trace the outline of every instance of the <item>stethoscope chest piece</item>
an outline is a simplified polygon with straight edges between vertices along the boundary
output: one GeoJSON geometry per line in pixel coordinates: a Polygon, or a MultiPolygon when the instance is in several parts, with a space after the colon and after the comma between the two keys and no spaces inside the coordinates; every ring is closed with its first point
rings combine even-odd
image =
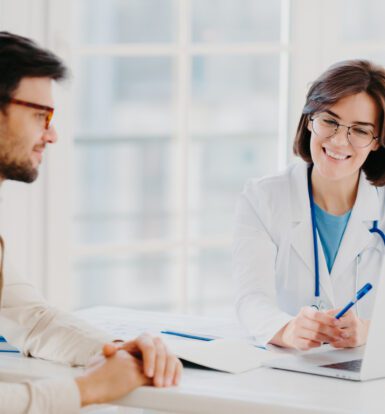
{"type": "Polygon", "coordinates": [[[316,300],[312,306],[311,307],[319,311],[326,311],[328,308],[327,304],[322,300],[318,298],[315,298],[316,300]]]}

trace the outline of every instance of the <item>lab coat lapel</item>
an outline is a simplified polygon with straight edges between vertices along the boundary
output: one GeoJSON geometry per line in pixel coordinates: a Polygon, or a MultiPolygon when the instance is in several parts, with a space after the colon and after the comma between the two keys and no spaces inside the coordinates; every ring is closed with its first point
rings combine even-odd
{"type": "Polygon", "coordinates": [[[291,197],[290,203],[292,224],[292,236],[291,240],[292,246],[309,269],[312,275],[314,274],[314,257],[310,208],[307,186],[307,164],[303,163],[299,163],[292,171],[292,176],[290,181],[291,189],[290,193],[291,197]]]}
{"type": "MultiPolygon", "coordinates": [[[[297,225],[293,230],[292,246],[297,252],[310,270],[311,277],[314,277],[314,285],[315,283],[315,267],[314,252],[312,234],[312,227],[311,220],[305,220],[297,225]]],[[[324,253],[318,232],[317,233],[318,251],[319,273],[320,288],[322,289],[325,296],[323,299],[329,299],[331,305],[334,305],[334,297],[331,276],[328,270],[324,253]]],[[[320,297],[323,297],[322,292],[320,297]]]]}
{"type": "Polygon", "coordinates": [[[379,220],[379,204],[377,191],[375,186],[371,185],[366,179],[365,174],[361,171],[357,197],[338,252],[332,269],[331,278],[339,277],[351,263],[367,246],[371,241],[373,236],[369,231],[372,225],[373,220],[379,220]]]}
{"type": "MultiPolygon", "coordinates": [[[[319,271],[320,285],[326,297],[322,299],[329,299],[331,307],[334,307],[335,303],[331,275],[328,269],[325,256],[320,238],[317,231],[318,248],[319,264],[319,271]]],[[[321,290],[321,299],[323,296],[321,290]]]]}
{"type": "MultiPolygon", "coordinates": [[[[293,169],[291,183],[291,199],[292,233],[292,246],[309,269],[309,273],[315,281],[315,268],[314,251],[310,207],[310,203],[308,195],[307,176],[307,170],[308,166],[305,164],[299,164],[293,169]]],[[[321,242],[317,232],[318,248],[319,264],[320,286],[329,301],[334,305],[334,300],[333,289],[321,242]]]]}

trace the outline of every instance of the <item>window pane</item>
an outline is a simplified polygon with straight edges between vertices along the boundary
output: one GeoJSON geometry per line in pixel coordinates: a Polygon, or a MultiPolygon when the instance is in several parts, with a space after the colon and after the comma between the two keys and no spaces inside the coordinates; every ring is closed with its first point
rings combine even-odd
{"type": "Polygon", "coordinates": [[[172,237],[175,230],[176,213],[173,208],[172,161],[172,147],[171,140],[167,138],[148,139],[112,140],[86,140],[78,141],[76,145],[75,158],[76,164],[74,208],[75,242],[80,243],[121,243],[143,239],[172,237]]]}
{"type": "Polygon", "coordinates": [[[230,249],[215,248],[213,249],[190,249],[189,276],[189,294],[190,308],[193,313],[209,315],[226,316],[233,316],[234,291],[231,273],[231,254],[230,249]]]}
{"type": "Polygon", "coordinates": [[[78,94],[75,98],[76,116],[76,134],[81,136],[102,137],[106,134],[138,136],[153,136],[169,134],[173,127],[173,91],[172,76],[173,62],[171,58],[165,57],[103,57],[85,57],[78,62],[75,90],[78,94]]]}
{"type": "Polygon", "coordinates": [[[176,36],[177,20],[177,0],[77,0],[73,3],[75,6],[75,17],[77,32],[77,37],[82,43],[89,44],[124,43],[143,43],[147,42],[160,43],[173,42],[176,36]]]}
{"type": "Polygon", "coordinates": [[[385,7],[385,3],[381,0],[368,0],[364,1],[360,0],[342,0],[341,2],[337,2],[336,6],[340,6],[334,12],[339,14],[340,17],[339,22],[342,34],[342,39],[348,41],[356,41],[361,42],[365,41],[384,42],[385,38],[385,27],[384,23],[385,7]],[[348,14],[345,10],[349,10],[348,14]]]}
{"type": "Polygon", "coordinates": [[[274,56],[251,56],[225,57],[195,57],[193,64],[191,129],[193,142],[190,158],[190,234],[195,235],[230,235],[232,226],[235,202],[247,178],[275,172],[278,134],[278,112],[279,58],[274,56]]]}
{"type": "Polygon", "coordinates": [[[271,174],[276,170],[277,136],[251,134],[231,137],[213,136],[201,141],[195,140],[191,157],[190,179],[191,183],[189,205],[189,227],[191,236],[221,236],[230,237],[232,231],[236,201],[243,188],[245,182],[248,178],[271,174]]]}
{"type": "Polygon", "coordinates": [[[205,56],[193,58],[192,81],[192,102],[191,125],[192,134],[196,136],[216,134],[232,134],[247,133],[251,131],[257,131],[263,134],[267,133],[271,134],[278,132],[278,99],[279,77],[279,56],[264,55],[260,56],[205,56]]]}
{"type": "Polygon", "coordinates": [[[280,37],[280,0],[272,0],[265,2],[258,0],[192,0],[192,40],[198,42],[244,42],[267,41],[279,41],[280,37]]]}
{"type": "Polygon", "coordinates": [[[75,169],[75,240],[79,243],[121,243],[141,239],[167,237],[173,235],[173,223],[174,217],[172,193],[174,188],[171,180],[174,155],[171,134],[173,128],[172,79],[172,62],[171,58],[91,57],[81,59],[78,66],[80,74],[76,90],[79,91],[75,101],[76,126],[75,169]]]}
{"type": "Polygon", "coordinates": [[[77,288],[77,296],[74,300],[75,308],[98,305],[125,306],[139,309],[173,311],[173,297],[175,297],[175,276],[178,271],[176,253],[137,254],[124,257],[99,257],[78,259],[74,266],[74,271],[77,288]]]}

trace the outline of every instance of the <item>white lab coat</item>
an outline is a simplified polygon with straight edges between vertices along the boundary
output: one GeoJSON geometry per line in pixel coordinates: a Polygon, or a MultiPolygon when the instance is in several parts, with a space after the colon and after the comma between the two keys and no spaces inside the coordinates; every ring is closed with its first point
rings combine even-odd
{"type": "MultiPolygon", "coordinates": [[[[233,267],[237,288],[236,307],[238,316],[241,322],[260,344],[265,344],[289,321],[300,311],[301,307],[314,304],[315,281],[314,256],[310,208],[307,185],[307,164],[302,161],[291,166],[284,172],[275,176],[249,180],[237,204],[233,253],[233,267]]],[[[355,292],[367,282],[372,282],[374,289],[358,303],[358,313],[361,318],[370,319],[375,296],[375,292],[385,251],[385,247],[380,236],[369,232],[374,220],[378,220],[378,227],[385,231],[385,192],[383,188],[377,188],[368,183],[363,172],[360,176],[357,198],[354,206],[332,269],[329,275],[321,242],[318,236],[320,287],[320,297],[328,309],[341,307],[351,300],[355,292]]]]}

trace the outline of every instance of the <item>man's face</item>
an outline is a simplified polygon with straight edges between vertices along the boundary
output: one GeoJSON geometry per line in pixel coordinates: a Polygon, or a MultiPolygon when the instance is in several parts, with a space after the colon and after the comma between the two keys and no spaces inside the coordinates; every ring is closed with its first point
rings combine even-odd
{"type": "MultiPolygon", "coordinates": [[[[46,130],[46,121],[47,111],[28,107],[10,103],[4,111],[0,111],[0,180],[7,179],[21,181],[29,183],[34,181],[37,177],[38,173],[38,167],[42,160],[42,155],[47,143],[54,143],[57,139],[56,130],[51,126],[46,130]]],[[[49,107],[53,107],[52,86],[52,80],[49,78],[23,78],[13,96],[16,99],[49,107]]]]}

